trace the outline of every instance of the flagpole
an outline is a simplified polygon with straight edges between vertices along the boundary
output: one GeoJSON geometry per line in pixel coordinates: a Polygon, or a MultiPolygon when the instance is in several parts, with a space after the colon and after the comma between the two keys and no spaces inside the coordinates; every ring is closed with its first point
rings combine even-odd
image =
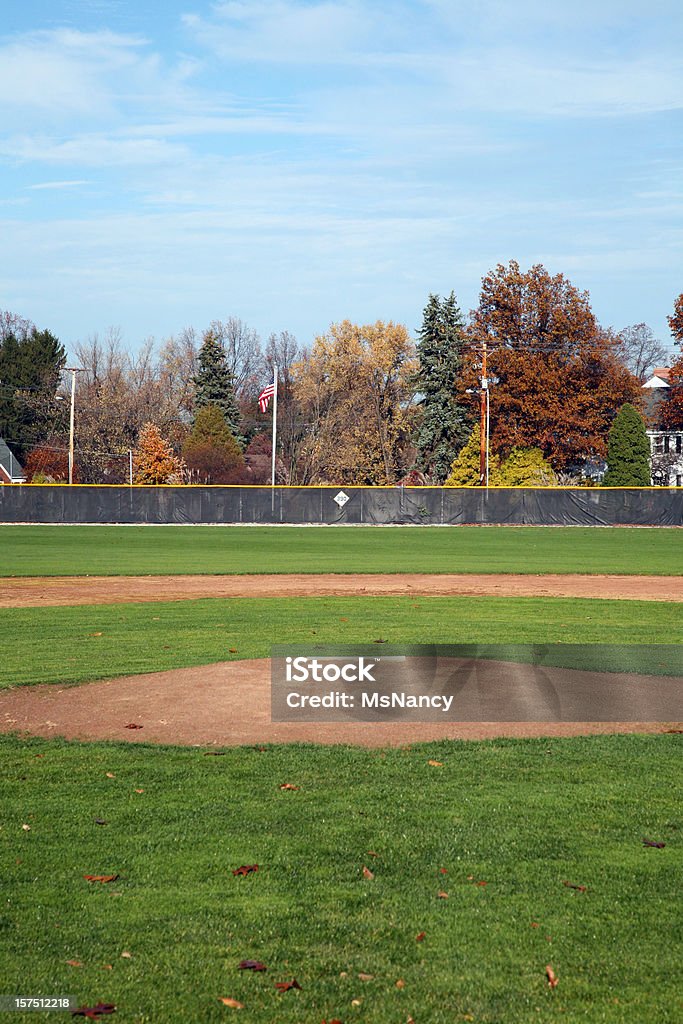
{"type": "Polygon", "coordinates": [[[274,388],[273,399],[272,441],[272,466],[271,475],[272,497],[272,508],[274,511],[275,494],[274,496],[276,464],[276,450],[277,428],[277,401],[278,379],[277,364],[273,366],[274,378],[273,384],[274,388]]]}

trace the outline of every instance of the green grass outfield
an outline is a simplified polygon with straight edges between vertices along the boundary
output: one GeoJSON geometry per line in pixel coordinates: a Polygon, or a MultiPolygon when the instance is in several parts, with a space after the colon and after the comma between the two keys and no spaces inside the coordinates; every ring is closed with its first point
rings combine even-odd
{"type": "Polygon", "coordinates": [[[0,574],[7,576],[308,573],[389,573],[410,572],[459,573],[594,573],[683,575],[683,532],[674,528],[647,529],[532,527],[394,527],[330,527],[90,526],[0,526],[0,574]]]}
{"type": "MultiPolygon", "coordinates": [[[[243,1019],[254,1024],[320,1024],[321,1020],[378,1024],[450,1024],[467,1020],[479,1024],[680,1022],[682,937],[680,908],[683,826],[679,736],[662,735],[440,743],[388,751],[300,746],[232,749],[211,757],[201,750],[0,738],[0,833],[5,895],[0,916],[2,993],[75,996],[79,1005],[112,1002],[119,1024],[209,1024],[243,1019]],[[237,969],[243,959],[261,960],[269,969],[261,974],[237,969]],[[83,875],[120,875],[112,884],[87,883],[83,875]],[[294,978],[302,987],[279,995],[274,984],[294,978]],[[553,991],[546,983],[546,965],[551,965],[560,982],[553,991]],[[235,878],[233,869],[256,863],[259,872],[235,878]],[[223,1006],[219,996],[240,1000],[243,1012],[223,1006]],[[643,837],[666,843],[662,850],[643,846],[643,837]],[[301,788],[282,792],[284,782],[301,788]]],[[[11,1020],[33,1024],[36,1013],[14,1013],[11,1020]]]]}
{"type": "Polygon", "coordinates": [[[68,683],[224,661],[269,657],[272,644],[304,643],[309,644],[370,643],[378,638],[395,643],[541,643],[677,644],[681,642],[681,605],[676,603],[547,598],[427,597],[320,597],[275,599],[226,599],[92,606],[9,609],[2,610],[2,629],[11,642],[4,644],[0,672],[0,686],[50,682],[68,683]]]}

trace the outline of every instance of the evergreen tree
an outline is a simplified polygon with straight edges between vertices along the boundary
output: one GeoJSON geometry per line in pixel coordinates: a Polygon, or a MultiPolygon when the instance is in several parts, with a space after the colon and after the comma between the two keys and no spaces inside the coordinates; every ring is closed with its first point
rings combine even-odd
{"type": "Polygon", "coordinates": [[[35,443],[44,439],[57,413],[55,396],[61,372],[66,364],[65,350],[57,338],[48,330],[38,331],[35,326],[26,324],[22,329],[9,329],[0,333],[0,437],[8,441],[20,461],[35,443]]]}
{"type": "Polygon", "coordinates": [[[607,462],[608,468],[603,481],[604,486],[617,486],[630,487],[649,486],[651,482],[650,471],[650,446],[643,419],[633,405],[626,403],[621,407],[609,432],[607,462]]]}
{"type": "Polygon", "coordinates": [[[202,345],[198,354],[198,369],[193,381],[195,390],[194,404],[196,412],[210,404],[217,406],[223,414],[230,431],[240,444],[244,441],[240,433],[240,415],[235,390],[234,379],[228,365],[225,349],[212,330],[205,333],[202,345]]]}
{"type": "Polygon", "coordinates": [[[241,449],[229,428],[222,411],[217,404],[210,403],[198,411],[192,431],[183,447],[183,455],[189,470],[194,473],[205,483],[237,483],[245,468],[245,464],[241,449]]]}
{"type": "Polygon", "coordinates": [[[423,417],[415,436],[418,467],[437,483],[442,483],[447,476],[455,455],[466,441],[468,432],[466,411],[458,402],[455,395],[455,383],[461,365],[461,348],[464,337],[464,319],[453,292],[443,300],[431,293],[424,313],[423,324],[418,333],[417,351],[419,358],[419,368],[414,379],[415,388],[422,396],[421,406],[423,417]]]}

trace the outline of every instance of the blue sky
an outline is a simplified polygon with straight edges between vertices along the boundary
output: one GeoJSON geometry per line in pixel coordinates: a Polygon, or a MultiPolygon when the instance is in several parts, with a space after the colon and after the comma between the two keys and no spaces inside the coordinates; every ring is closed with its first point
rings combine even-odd
{"type": "Polygon", "coordinates": [[[464,311],[476,305],[482,275],[513,257],[524,267],[539,261],[587,290],[601,323],[619,328],[644,320],[668,344],[666,317],[683,287],[683,8],[678,0],[517,0],[235,0],[213,4],[200,0],[17,0],[6,5],[0,32],[0,305],[53,330],[66,344],[118,325],[129,345],[236,315],[264,335],[287,328],[304,344],[337,320],[395,319],[417,329],[428,292],[455,292],[464,311]]]}

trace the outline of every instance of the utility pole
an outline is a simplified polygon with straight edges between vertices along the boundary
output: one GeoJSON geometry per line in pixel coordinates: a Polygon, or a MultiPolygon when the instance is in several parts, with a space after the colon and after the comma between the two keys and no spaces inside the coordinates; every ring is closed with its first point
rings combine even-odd
{"type": "Polygon", "coordinates": [[[488,389],[487,366],[487,344],[485,339],[482,343],[482,368],[480,398],[480,486],[488,486],[488,389]]]}
{"type": "Polygon", "coordinates": [[[68,367],[65,369],[72,374],[71,385],[70,420],[69,450],[68,473],[68,481],[71,486],[73,482],[74,454],[74,438],[75,416],[75,381],[77,372],[82,372],[82,368],[68,367]]]}

